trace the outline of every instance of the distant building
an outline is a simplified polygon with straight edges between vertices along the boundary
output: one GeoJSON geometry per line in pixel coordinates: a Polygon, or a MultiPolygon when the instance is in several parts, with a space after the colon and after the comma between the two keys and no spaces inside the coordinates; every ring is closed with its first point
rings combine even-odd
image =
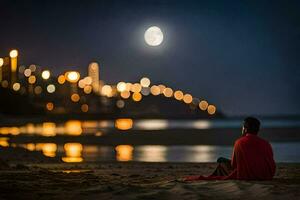
{"type": "Polygon", "coordinates": [[[10,62],[10,58],[8,57],[4,57],[4,62],[2,68],[2,80],[4,81],[8,81],[6,82],[11,83],[11,71],[10,62]]]}
{"type": "Polygon", "coordinates": [[[93,90],[95,93],[99,93],[100,85],[99,71],[99,67],[98,63],[94,62],[93,62],[89,64],[88,71],[88,76],[91,77],[92,81],[92,86],[93,90]]]}

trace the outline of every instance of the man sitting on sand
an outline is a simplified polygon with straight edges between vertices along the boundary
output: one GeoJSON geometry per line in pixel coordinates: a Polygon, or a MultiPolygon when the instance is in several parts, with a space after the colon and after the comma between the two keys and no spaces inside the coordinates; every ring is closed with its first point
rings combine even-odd
{"type": "Polygon", "coordinates": [[[205,180],[226,180],[230,179],[245,180],[271,180],[275,173],[276,166],[273,157],[273,153],[271,145],[263,139],[257,136],[260,127],[260,123],[258,119],[251,117],[247,117],[244,121],[242,132],[242,137],[235,141],[234,148],[232,156],[232,160],[224,158],[219,158],[217,167],[213,174],[207,177],[201,176],[193,176],[185,178],[186,181],[205,180]]]}

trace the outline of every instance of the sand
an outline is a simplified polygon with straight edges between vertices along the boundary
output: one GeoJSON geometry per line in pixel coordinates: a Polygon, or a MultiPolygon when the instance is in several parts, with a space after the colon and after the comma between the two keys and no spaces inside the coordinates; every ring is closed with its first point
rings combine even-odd
{"type": "Polygon", "coordinates": [[[64,163],[54,159],[49,159],[42,156],[38,152],[34,152],[32,160],[31,153],[21,149],[0,148],[0,199],[99,199],[103,200],[108,199],[184,199],[192,200],[197,199],[294,199],[300,199],[300,163],[278,163],[277,171],[274,180],[270,181],[201,181],[189,183],[183,182],[179,179],[187,175],[208,175],[215,167],[216,163],[156,163],[122,162],[80,163],[76,164],[64,163]]]}

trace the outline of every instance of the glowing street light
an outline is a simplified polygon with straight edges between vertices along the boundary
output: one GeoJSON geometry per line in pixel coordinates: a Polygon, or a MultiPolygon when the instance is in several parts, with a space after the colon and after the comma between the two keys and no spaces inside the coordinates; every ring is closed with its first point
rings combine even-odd
{"type": "Polygon", "coordinates": [[[50,78],[50,71],[48,70],[44,70],[42,73],[42,77],[45,81],[46,80],[50,78]]]}
{"type": "Polygon", "coordinates": [[[65,73],[66,80],[72,83],[76,83],[80,78],[80,76],[79,72],[74,71],[70,71],[65,73]]]}
{"type": "Polygon", "coordinates": [[[1,68],[4,64],[4,59],[2,58],[0,58],[0,66],[1,68]]]}
{"type": "Polygon", "coordinates": [[[11,50],[9,54],[11,58],[16,58],[18,55],[18,51],[16,50],[12,50],[12,52],[11,50]]]}
{"type": "Polygon", "coordinates": [[[0,58],[0,83],[2,80],[2,67],[4,64],[4,59],[2,58],[0,58]]]}

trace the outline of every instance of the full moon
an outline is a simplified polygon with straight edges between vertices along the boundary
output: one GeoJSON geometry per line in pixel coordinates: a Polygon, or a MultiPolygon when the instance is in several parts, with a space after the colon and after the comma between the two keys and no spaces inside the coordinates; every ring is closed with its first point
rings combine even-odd
{"type": "Polygon", "coordinates": [[[151,26],[153,27],[148,28],[145,33],[144,36],[146,43],[151,46],[157,46],[161,44],[163,40],[163,33],[160,28],[156,26],[151,26]]]}

